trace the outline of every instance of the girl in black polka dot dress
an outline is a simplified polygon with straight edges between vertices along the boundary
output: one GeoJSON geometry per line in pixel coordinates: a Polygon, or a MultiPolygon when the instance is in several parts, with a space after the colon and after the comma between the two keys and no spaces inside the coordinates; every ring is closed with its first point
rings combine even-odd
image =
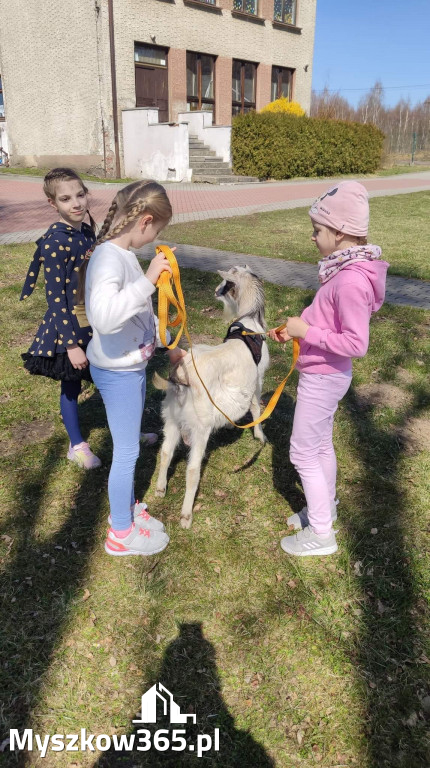
{"type": "Polygon", "coordinates": [[[92,335],[91,328],[80,328],[74,309],[78,282],[78,270],[85,258],[85,254],[95,241],[95,224],[89,213],[87,201],[88,190],[80,178],[72,169],[55,168],[44,177],[44,191],[50,204],[59,213],[59,218],[37,242],[37,247],[22,290],[21,300],[26,299],[33,291],[42,263],[44,268],[46,296],[48,308],[28,352],[22,355],[25,367],[32,374],[48,376],[61,382],[60,409],[70,442],[67,458],[88,469],[101,466],[100,459],[93,454],[81,435],[78,417],[78,396],[81,390],[81,379],[91,380],[85,351],[92,335]],[[83,221],[88,212],[90,225],[83,221]]]}

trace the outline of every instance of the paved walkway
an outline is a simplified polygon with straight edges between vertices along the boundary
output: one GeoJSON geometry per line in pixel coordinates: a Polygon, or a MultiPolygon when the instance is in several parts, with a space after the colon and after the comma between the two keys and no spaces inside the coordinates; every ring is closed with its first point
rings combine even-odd
{"type": "MultiPolygon", "coordinates": [[[[331,184],[330,180],[319,181],[313,180],[232,185],[172,184],[166,185],[175,213],[173,223],[215,218],[221,218],[249,214],[255,212],[279,210],[310,205],[331,184]]],[[[34,178],[0,175],[0,244],[32,242],[44,233],[55,217],[43,194],[41,178],[34,178]]],[[[316,265],[274,259],[186,245],[179,245],[176,252],[180,266],[214,272],[218,269],[227,269],[231,266],[249,264],[264,280],[277,284],[314,290],[318,288],[316,265]]],[[[371,197],[401,194],[430,189],[430,171],[389,177],[362,179],[371,197]]],[[[388,276],[386,301],[430,310],[430,282],[388,276]]],[[[95,219],[101,222],[120,185],[88,182],[92,197],[91,210],[95,219]]],[[[143,258],[153,253],[153,245],[141,250],[143,258]]]]}
{"type": "MultiPolygon", "coordinates": [[[[335,179],[313,180],[224,185],[166,183],[174,212],[173,223],[244,215],[252,213],[292,208],[310,205],[335,179]]],[[[31,242],[41,235],[55,219],[55,214],[43,195],[41,178],[18,177],[13,175],[7,176],[2,173],[0,177],[0,245],[15,242],[31,242]]],[[[361,180],[368,190],[370,197],[391,195],[421,191],[430,189],[430,172],[420,172],[396,176],[368,178],[361,180]]],[[[91,213],[98,223],[103,220],[112,199],[121,185],[87,182],[91,192],[91,213]]]]}
{"type": "MultiPolygon", "coordinates": [[[[219,269],[225,270],[235,265],[249,265],[264,281],[280,285],[296,287],[304,289],[316,290],[319,286],[317,276],[318,272],[317,265],[282,260],[186,245],[176,245],[175,253],[180,267],[197,269],[203,271],[215,272],[219,269]]],[[[430,309],[430,282],[388,275],[387,280],[386,301],[393,304],[409,306],[424,309],[430,309]]],[[[147,259],[151,258],[154,252],[154,245],[148,245],[138,251],[138,255],[147,259]]],[[[164,240],[162,242],[171,245],[175,245],[164,240]]]]}

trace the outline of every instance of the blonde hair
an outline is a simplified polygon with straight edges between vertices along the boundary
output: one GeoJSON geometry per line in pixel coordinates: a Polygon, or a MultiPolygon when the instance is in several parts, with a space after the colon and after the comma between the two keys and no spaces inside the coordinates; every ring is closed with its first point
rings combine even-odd
{"type": "MultiPolygon", "coordinates": [[[[43,190],[47,198],[55,202],[58,183],[65,181],[77,181],[87,196],[90,192],[78,174],[72,168],[66,168],[60,167],[58,168],[54,168],[45,175],[43,185],[43,190]]],[[[89,209],[87,207],[87,212],[91,226],[95,234],[96,230],[96,224],[90,213],[89,209]]]]}
{"type": "Polygon", "coordinates": [[[86,254],[86,258],[79,271],[79,281],[77,299],[79,303],[83,303],[85,299],[85,280],[89,257],[96,246],[118,236],[125,228],[129,224],[144,215],[152,216],[154,223],[162,222],[167,224],[172,216],[172,208],[166,192],[163,186],[153,180],[144,180],[131,183],[119,191],[112,202],[105,219],[98,234],[96,241],[86,254]],[[113,226],[114,221],[118,222],[113,226]]]}

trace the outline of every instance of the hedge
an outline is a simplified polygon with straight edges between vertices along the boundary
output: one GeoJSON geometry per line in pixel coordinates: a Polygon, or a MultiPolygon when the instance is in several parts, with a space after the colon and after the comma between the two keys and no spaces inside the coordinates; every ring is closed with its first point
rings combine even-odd
{"type": "Polygon", "coordinates": [[[315,118],[299,117],[278,113],[261,113],[251,112],[232,119],[232,153],[233,169],[235,174],[252,176],[264,179],[271,178],[276,180],[300,176],[311,177],[344,174],[357,174],[373,172],[380,167],[384,135],[379,129],[372,125],[315,118]]]}

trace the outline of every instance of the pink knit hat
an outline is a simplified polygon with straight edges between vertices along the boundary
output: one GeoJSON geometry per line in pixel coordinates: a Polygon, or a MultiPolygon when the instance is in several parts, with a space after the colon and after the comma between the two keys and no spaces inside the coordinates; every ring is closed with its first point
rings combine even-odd
{"type": "Polygon", "coordinates": [[[356,236],[366,236],[368,232],[369,214],[368,194],[366,188],[361,184],[355,181],[345,181],[331,188],[311,206],[309,214],[313,221],[343,233],[356,236]]]}

